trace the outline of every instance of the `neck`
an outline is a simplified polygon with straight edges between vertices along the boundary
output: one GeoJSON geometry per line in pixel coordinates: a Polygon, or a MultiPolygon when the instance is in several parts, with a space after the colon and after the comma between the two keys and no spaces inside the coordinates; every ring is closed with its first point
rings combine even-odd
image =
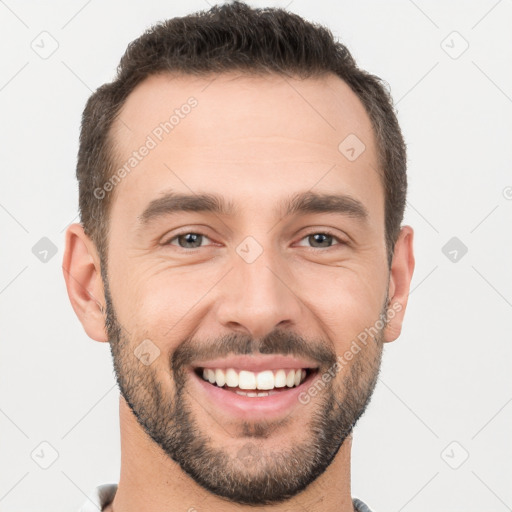
{"type": "MultiPolygon", "coordinates": [[[[206,510],[210,512],[238,512],[260,510],[256,507],[229,502],[205,490],[190,477],[151,440],[140,426],[122,396],[120,402],[121,445],[121,471],[119,484],[113,503],[106,510],[110,512],[164,512],[206,510]]],[[[330,466],[317,479],[298,495],[284,502],[260,508],[277,512],[295,510],[307,510],[311,512],[353,512],[350,488],[350,454],[351,436],[345,440],[330,466]]]]}

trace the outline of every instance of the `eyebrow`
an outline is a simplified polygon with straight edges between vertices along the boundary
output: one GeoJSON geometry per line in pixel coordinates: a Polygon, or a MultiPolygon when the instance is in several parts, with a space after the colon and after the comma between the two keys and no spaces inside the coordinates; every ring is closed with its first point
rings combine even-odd
{"type": "MultiPolygon", "coordinates": [[[[146,225],[158,218],[182,212],[203,212],[212,213],[223,216],[236,216],[240,211],[231,201],[227,201],[220,195],[207,193],[195,194],[188,194],[169,192],[159,198],[151,201],[139,218],[142,224],[146,225]]],[[[307,191],[295,194],[283,201],[276,210],[276,214],[281,218],[296,214],[319,213],[329,213],[345,215],[362,222],[367,222],[369,215],[367,208],[357,199],[351,196],[343,194],[330,194],[307,191]]]]}

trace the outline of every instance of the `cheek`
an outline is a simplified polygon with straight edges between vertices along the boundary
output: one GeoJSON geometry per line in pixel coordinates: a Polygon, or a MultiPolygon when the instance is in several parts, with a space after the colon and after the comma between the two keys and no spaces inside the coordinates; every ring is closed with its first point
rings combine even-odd
{"type": "Polygon", "coordinates": [[[222,274],[209,269],[196,267],[185,269],[170,268],[164,263],[155,263],[151,265],[132,266],[126,275],[131,275],[130,279],[123,279],[124,275],[118,274],[119,285],[113,298],[118,318],[130,333],[132,339],[141,337],[153,339],[165,351],[173,348],[162,346],[170,340],[181,340],[190,334],[190,322],[199,322],[196,312],[202,309],[207,302],[207,294],[215,285],[222,274]]]}
{"type": "Polygon", "coordinates": [[[321,321],[332,335],[344,345],[366,328],[374,324],[381,312],[385,296],[385,282],[378,270],[361,265],[352,264],[341,267],[331,267],[317,266],[308,272],[296,271],[292,288],[317,319],[321,321]]]}

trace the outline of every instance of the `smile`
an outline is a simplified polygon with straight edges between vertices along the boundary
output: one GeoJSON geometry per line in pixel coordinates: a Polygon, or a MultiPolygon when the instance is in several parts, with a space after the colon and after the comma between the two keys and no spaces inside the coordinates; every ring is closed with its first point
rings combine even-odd
{"type": "Polygon", "coordinates": [[[216,368],[199,368],[196,368],[196,374],[209,383],[225,390],[234,392],[241,396],[256,397],[261,397],[268,396],[299,386],[315,370],[307,368],[289,369],[265,370],[258,372],[243,370],[216,368]]]}

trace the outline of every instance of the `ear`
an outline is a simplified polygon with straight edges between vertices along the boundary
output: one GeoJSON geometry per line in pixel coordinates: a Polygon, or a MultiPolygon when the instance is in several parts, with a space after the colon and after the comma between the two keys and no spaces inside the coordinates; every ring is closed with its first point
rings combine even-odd
{"type": "Polygon", "coordinates": [[[94,243],[85,233],[81,224],[70,224],[66,232],[66,246],[62,266],[68,295],[74,310],[89,337],[97,341],[107,342],[108,338],[105,327],[105,319],[104,315],[105,307],[103,284],[101,277],[100,259],[94,243]]]}
{"type": "Polygon", "coordinates": [[[389,305],[387,311],[388,323],[384,330],[384,342],[390,342],[396,340],[400,334],[407,304],[411,281],[414,269],[415,263],[413,252],[413,229],[409,226],[403,226],[396,242],[390,272],[390,276],[388,288],[389,305]]]}

